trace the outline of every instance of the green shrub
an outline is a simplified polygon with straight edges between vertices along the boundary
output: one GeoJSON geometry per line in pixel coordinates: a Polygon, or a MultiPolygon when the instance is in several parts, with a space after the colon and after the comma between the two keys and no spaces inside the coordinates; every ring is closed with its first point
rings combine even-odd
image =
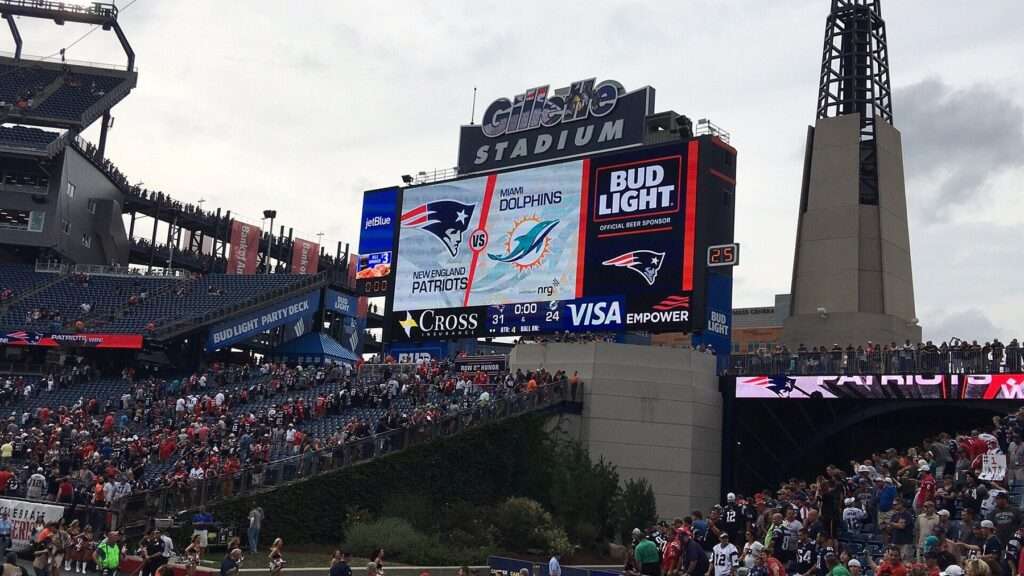
{"type": "Polygon", "coordinates": [[[546,554],[556,550],[565,553],[572,549],[564,530],[555,524],[550,513],[545,510],[539,503],[531,499],[514,497],[507,500],[496,508],[493,520],[496,544],[501,547],[510,551],[519,553],[536,552],[546,554]]]}
{"type": "Polygon", "coordinates": [[[657,520],[656,500],[652,487],[646,478],[626,480],[621,501],[621,510],[620,534],[621,542],[630,543],[630,533],[634,527],[643,530],[655,524],[657,520]]]}
{"type": "Polygon", "coordinates": [[[386,557],[406,561],[410,560],[406,556],[414,556],[431,547],[437,545],[429,537],[418,531],[406,520],[398,518],[382,518],[369,522],[353,524],[345,528],[346,538],[345,547],[357,556],[369,557],[379,546],[385,550],[386,557]]]}

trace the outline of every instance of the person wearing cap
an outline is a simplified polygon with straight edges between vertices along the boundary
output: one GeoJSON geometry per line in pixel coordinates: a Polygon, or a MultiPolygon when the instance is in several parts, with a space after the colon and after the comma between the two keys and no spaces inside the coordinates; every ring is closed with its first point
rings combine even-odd
{"type": "Polygon", "coordinates": [[[1010,503],[1008,494],[1002,490],[995,496],[995,507],[987,518],[992,521],[994,525],[996,534],[1001,542],[1008,542],[1016,528],[1021,525],[1021,514],[1019,510],[1010,503]]]}
{"type": "Polygon", "coordinates": [[[739,565],[739,552],[735,545],[731,543],[728,533],[723,531],[718,535],[719,543],[714,546],[712,550],[712,560],[707,572],[707,576],[734,576],[739,565]]]}
{"type": "Polygon", "coordinates": [[[919,515],[916,520],[917,540],[916,544],[920,555],[925,553],[924,545],[927,538],[932,535],[934,528],[939,524],[940,519],[935,509],[935,503],[929,500],[923,503],[923,512],[919,515]]]}
{"type": "Polygon", "coordinates": [[[141,576],[153,576],[161,564],[163,548],[163,544],[160,537],[160,531],[155,529],[145,534],[138,548],[138,554],[142,559],[141,576]]]}
{"type": "Polygon", "coordinates": [[[985,519],[980,524],[985,541],[982,546],[981,551],[982,556],[995,559],[1000,557],[1002,550],[1002,543],[995,532],[995,524],[990,520],[985,519]]]}
{"type": "Polygon", "coordinates": [[[955,564],[949,564],[945,569],[940,572],[940,576],[964,576],[964,571],[959,565],[955,564]]]}
{"type": "Polygon", "coordinates": [[[855,498],[849,497],[844,500],[845,507],[842,513],[843,526],[847,533],[854,534],[860,533],[862,525],[867,517],[866,511],[856,505],[857,501],[855,498]]]}
{"type": "Polygon", "coordinates": [[[882,530],[888,525],[893,513],[893,506],[894,502],[897,497],[897,491],[895,483],[891,477],[880,477],[877,492],[877,514],[876,523],[882,530]]]}
{"type": "Polygon", "coordinates": [[[927,461],[922,459],[918,461],[918,490],[915,496],[914,507],[917,510],[921,510],[926,501],[934,500],[936,488],[936,482],[934,477],[931,472],[931,469],[927,461]]]}
{"type": "Polygon", "coordinates": [[[659,552],[653,540],[644,536],[643,532],[638,528],[633,529],[633,537],[637,542],[634,548],[634,557],[641,573],[647,576],[659,576],[660,567],[659,562],[659,552]]]}
{"type": "Polygon", "coordinates": [[[118,568],[120,564],[120,533],[116,531],[109,531],[107,535],[98,545],[93,555],[93,559],[102,576],[117,576],[118,568]]]}
{"type": "Polygon", "coordinates": [[[855,558],[848,560],[847,567],[849,572],[851,576],[861,576],[862,570],[862,566],[859,560],[855,558]]]}
{"type": "Polygon", "coordinates": [[[36,500],[41,499],[47,490],[47,483],[43,467],[37,468],[35,473],[30,476],[26,483],[26,498],[36,500]]]}
{"type": "Polygon", "coordinates": [[[680,565],[680,574],[684,576],[703,576],[708,572],[709,562],[707,555],[700,544],[686,531],[680,533],[680,539],[682,559],[680,565]]]}

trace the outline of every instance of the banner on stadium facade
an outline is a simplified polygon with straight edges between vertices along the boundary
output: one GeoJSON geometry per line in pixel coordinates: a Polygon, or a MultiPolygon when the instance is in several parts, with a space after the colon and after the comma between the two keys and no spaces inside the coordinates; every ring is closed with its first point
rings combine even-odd
{"type": "Polygon", "coordinates": [[[327,289],[325,295],[326,300],[324,304],[325,308],[346,316],[354,317],[358,317],[358,299],[354,296],[337,291],[333,289],[327,289]]]}
{"type": "Polygon", "coordinates": [[[258,227],[236,220],[232,220],[230,243],[231,248],[228,260],[227,274],[255,274],[257,267],[257,262],[261,232],[258,227]]]}
{"type": "Polygon", "coordinates": [[[368,295],[382,295],[388,292],[391,276],[393,257],[394,226],[397,220],[398,205],[400,190],[396,187],[366,191],[363,196],[362,218],[358,249],[359,256],[357,274],[358,293],[368,295]]]}
{"type": "Polygon", "coordinates": [[[64,517],[64,506],[19,500],[0,498],[0,515],[7,514],[11,523],[11,532],[12,548],[17,549],[23,549],[29,547],[34,529],[37,523],[43,523],[58,522],[64,517]]]}
{"type": "Polygon", "coordinates": [[[21,330],[4,333],[0,333],[0,345],[13,346],[64,347],[72,348],[83,347],[105,349],[141,349],[143,345],[143,336],[138,334],[122,334],[88,333],[75,334],[45,333],[21,330]]]}
{"type": "Polygon", "coordinates": [[[1004,480],[1007,470],[1007,458],[1005,454],[999,454],[987,453],[982,455],[982,466],[978,478],[982,480],[995,481],[1000,482],[1004,480]]]}
{"type": "Polygon", "coordinates": [[[532,88],[511,98],[499,98],[486,107],[480,124],[463,125],[459,132],[458,173],[467,174],[574,157],[628,147],[642,145],[647,130],[646,119],[654,110],[655,90],[649,86],[627,93],[619,82],[612,80],[597,82],[596,77],[572,82],[569,86],[552,90],[549,85],[532,88]]]}
{"type": "Polygon", "coordinates": [[[482,355],[480,356],[460,356],[455,359],[455,363],[456,367],[459,372],[484,372],[488,374],[497,374],[508,370],[508,357],[504,355],[482,355]]]}
{"type": "Polygon", "coordinates": [[[293,243],[290,272],[294,274],[316,274],[318,270],[319,256],[319,245],[320,244],[299,238],[294,238],[293,243]]]}
{"type": "Polygon", "coordinates": [[[950,374],[837,375],[799,376],[775,375],[735,377],[735,398],[784,399],[889,399],[984,400],[1024,399],[1024,373],[1008,374],[982,374],[974,375],[950,374]]]}
{"type": "Polygon", "coordinates": [[[301,318],[306,318],[316,311],[320,304],[320,291],[315,291],[303,296],[296,297],[219,323],[210,328],[206,344],[206,351],[215,351],[249,339],[256,335],[281,325],[297,322],[301,318]]]}

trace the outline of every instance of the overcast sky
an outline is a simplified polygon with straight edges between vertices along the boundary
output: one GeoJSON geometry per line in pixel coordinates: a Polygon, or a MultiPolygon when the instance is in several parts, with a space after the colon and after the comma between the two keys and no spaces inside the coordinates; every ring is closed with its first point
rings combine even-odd
{"type": "MultiPolygon", "coordinates": [[[[361,191],[399,183],[402,173],[455,166],[459,125],[469,121],[473,87],[479,87],[478,106],[537,85],[563,86],[579,78],[617,79],[629,90],[646,84],[657,88],[656,108],[709,119],[728,130],[738,151],[737,240],[744,246],[734,297],[737,306],[768,305],[776,293],[788,293],[806,126],[814,120],[823,31],[830,0],[678,0],[662,2],[549,2],[527,8],[520,2],[201,1],[137,0],[120,17],[141,70],[137,89],[116,110],[107,153],[131,179],[185,201],[206,200],[256,224],[263,208],[278,209],[278,220],[310,240],[323,231],[326,243],[357,241],[361,191]]],[[[917,309],[926,337],[1011,338],[1024,323],[1024,308],[1014,299],[1024,276],[1020,270],[1024,160],[1024,3],[1019,0],[887,0],[884,4],[894,93],[894,123],[903,133],[917,309]]],[[[86,27],[21,20],[26,54],[49,55],[80,36],[86,27]]],[[[124,60],[114,34],[97,31],[68,51],[68,58],[116,63],[124,60]]],[[[95,127],[85,135],[96,141],[95,127]]]]}

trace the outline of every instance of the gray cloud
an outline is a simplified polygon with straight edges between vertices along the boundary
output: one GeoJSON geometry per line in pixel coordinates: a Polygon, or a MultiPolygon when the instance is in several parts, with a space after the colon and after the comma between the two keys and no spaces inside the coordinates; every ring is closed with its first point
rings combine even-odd
{"type": "Polygon", "coordinates": [[[994,336],[1000,336],[1002,332],[981,309],[974,307],[953,312],[939,319],[935,324],[923,326],[924,337],[936,342],[947,341],[954,337],[966,340],[977,340],[981,342],[989,341],[994,336]]]}
{"type": "Polygon", "coordinates": [[[936,78],[930,78],[897,90],[894,96],[895,120],[903,135],[907,178],[916,184],[910,188],[912,196],[911,206],[932,218],[946,219],[954,207],[984,199],[990,194],[989,185],[996,178],[1008,171],[1024,167],[1024,107],[988,85],[976,84],[963,88],[955,88],[936,78]]]}

